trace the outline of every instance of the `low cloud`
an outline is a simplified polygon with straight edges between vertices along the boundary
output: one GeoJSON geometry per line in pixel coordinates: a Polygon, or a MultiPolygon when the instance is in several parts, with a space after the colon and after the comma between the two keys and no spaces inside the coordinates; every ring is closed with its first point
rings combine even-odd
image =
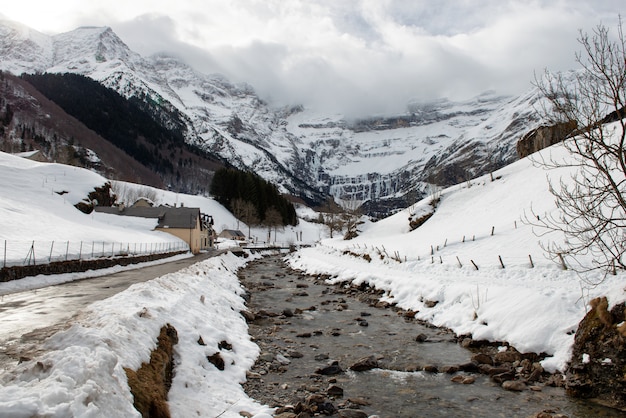
{"type": "Polygon", "coordinates": [[[54,4],[58,15],[68,16],[65,25],[98,24],[111,26],[130,47],[143,55],[165,52],[179,57],[201,72],[222,74],[234,82],[248,82],[265,99],[277,105],[298,103],[353,115],[404,111],[409,100],[426,100],[438,98],[467,99],[490,89],[505,93],[517,93],[529,88],[535,73],[546,68],[557,71],[575,68],[574,54],[581,49],[577,41],[579,28],[589,33],[599,23],[615,28],[623,0],[570,0],[566,1],[440,0],[435,2],[406,0],[310,0],[306,1],[204,0],[134,0],[128,8],[121,0],[112,0],[92,11],[86,3],[78,10],[63,10],[63,1],[54,4]]]}

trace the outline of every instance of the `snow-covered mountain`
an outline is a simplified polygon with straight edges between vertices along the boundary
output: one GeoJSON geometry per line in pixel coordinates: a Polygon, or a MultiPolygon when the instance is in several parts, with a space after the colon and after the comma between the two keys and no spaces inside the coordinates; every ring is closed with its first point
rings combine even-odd
{"type": "Polygon", "coordinates": [[[47,36],[16,23],[3,21],[0,25],[0,69],[18,74],[39,72],[76,73],[88,76],[128,97],[137,96],[150,103],[181,112],[187,125],[186,142],[218,155],[238,168],[250,169],[281,187],[283,191],[304,197],[311,202],[319,201],[328,193],[350,206],[368,202],[368,212],[404,206],[424,194],[428,183],[444,186],[464,181],[516,160],[515,144],[522,135],[538,125],[531,104],[538,97],[534,89],[519,97],[504,97],[490,92],[465,102],[440,101],[408,104],[405,114],[368,117],[355,120],[298,106],[275,109],[260,99],[249,85],[236,85],[221,76],[202,74],[174,57],[162,55],[143,57],[130,50],[110,28],[86,27],[54,36],[47,36]]]}

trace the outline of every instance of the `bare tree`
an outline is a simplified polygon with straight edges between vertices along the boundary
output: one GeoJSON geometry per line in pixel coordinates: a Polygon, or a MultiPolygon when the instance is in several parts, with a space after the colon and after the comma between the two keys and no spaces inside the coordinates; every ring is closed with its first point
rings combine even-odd
{"type": "Polygon", "coordinates": [[[344,236],[344,240],[349,240],[357,237],[359,233],[358,226],[363,223],[361,220],[363,213],[361,206],[361,202],[354,197],[350,201],[343,201],[345,210],[342,217],[344,223],[346,227],[346,232],[344,236]]]}
{"type": "Polygon", "coordinates": [[[282,215],[280,213],[276,208],[271,207],[266,210],[264,223],[268,226],[268,244],[271,240],[271,233],[272,227],[274,230],[274,242],[276,239],[276,230],[278,227],[283,225],[282,215]]]}
{"type": "Polygon", "coordinates": [[[112,189],[118,197],[118,201],[122,202],[129,206],[135,203],[140,198],[144,198],[152,201],[155,205],[159,203],[159,197],[156,189],[146,186],[133,185],[129,183],[115,181],[111,181],[112,189]]]}
{"type": "Polygon", "coordinates": [[[324,217],[324,221],[325,225],[329,228],[330,238],[333,238],[334,231],[341,232],[344,226],[344,220],[342,216],[341,217],[343,210],[335,201],[332,197],[327,197],[324,207],[325,216],[324,217]]]}
{"type": "Polygon", "coordinates": [[[239,221],[241,221],[248,225],[248,238],[251,239],[251,226],[259,223],[258,215],[255,207],[253,203],[249,201],[240,198],[234,200],[232,204],[233,213],[237,219],[238,223],[237,227],[239,230],[239,221]]]}
{"type": "Polygon", "coordinates": [[[626,249],[626,133],[625,109],[626,101],[626,43],[620,17],[616,37],[612,38],[608,28],[602,25],[597,26],[591,35],[580,32],[579,42],[584,50],[576,55],[576,61],[583,67],[575,73],[555,75],[548,73],[534,82],[547,99],[546,105],[539,109],[540,115],[554,125],[571,124],[576,130],[562,143],[570,155],[564,160],[551,159],[539,161],[549,168],[574,167],[571,176],[549,181],[550,192],[556,197],[557,215],[540,217],[534,215],[533,224],[542,226],[545,231],[557,231],[564,235],[564,241],[544,243],[544,248],[552,258],[577,271],[601,270],[607,273],[626,268],[624,256],[626,249]]]}

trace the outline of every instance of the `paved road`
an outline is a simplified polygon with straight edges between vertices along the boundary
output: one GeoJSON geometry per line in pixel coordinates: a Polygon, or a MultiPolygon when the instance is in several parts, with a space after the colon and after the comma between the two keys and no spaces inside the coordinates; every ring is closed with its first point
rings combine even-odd
{"type": "Polygon", "coordinates": [[[172,262],[117,273],[38,289],[0,296],[0,373],[23,358],[33,357],[39,353],[41,344],[46,338],[58,331],[70,326],[86,306],[96,301],[107,298],[126,289],[132,284],[147,281],[174,272],[215,255],[218,253],[215,251],[172,262]]]}

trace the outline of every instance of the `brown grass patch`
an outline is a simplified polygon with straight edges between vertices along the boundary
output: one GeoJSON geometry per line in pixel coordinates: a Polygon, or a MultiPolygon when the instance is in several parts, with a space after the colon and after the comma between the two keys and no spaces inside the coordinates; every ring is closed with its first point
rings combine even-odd
{"type": "Polygon", "coordinates": [[[173,347],[178,341],[177,330],[169,324],[161,328],[156,349],[152,351],[149,363],[143,363],[140,369],[134,371],[128,368],[124,368],[127,376],[129,386],[134,398],[134,407],[141,413],[143,418],[170,418],[170,413],[167,401],[167,396],[170,389],[174,371],[173,356],[173,347]]]}

